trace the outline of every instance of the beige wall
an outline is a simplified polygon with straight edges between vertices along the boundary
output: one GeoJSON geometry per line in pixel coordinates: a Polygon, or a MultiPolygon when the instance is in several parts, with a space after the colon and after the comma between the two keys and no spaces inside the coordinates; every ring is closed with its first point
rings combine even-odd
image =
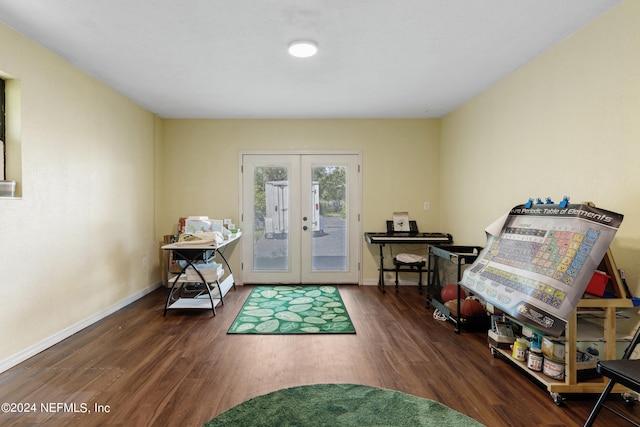
{"type": "MultiPolygon", "coordinates": [[[[246,151],[357,151],[362,153],[362,230],[380,230],[394,210],[407,210],[423,230],[451,231],[458,244],[484,245],[483,228],[514,205],[525,202],[529,197],[572,197],[572,201],[591,200],[600,206],[625,214],[625,221],[612,247],[619,266],[626,268],[633,289],[640,295],[640,243],[637,233],[640,223],[640,174],[636,165],[640,156],[640,57],[636,48],[640,43],[640,2],[630,0],[503,80],[442,120],[161,120],[5,26],[0,25],[0,70],[21,80],[22,199],[0,199],[0,294],[5,299],[0,314],[0,371],[149,290],[160,280],[158,244],[163,234],[174,233],[177,217],[196,214],[239,221],[239,153],[246,151]],[[423,201],[431,201],[431,211],[422,211],[423,201]],[[142,268],[142,258],[147,258],[150,266],[142,268]]],[[[377,249],[363,246],[363,282],[376,282],[377,249]]],[[[232,260],[237,270],[240,250],[234,250],[232,260]]]]}
{"type": "MultiPolygon", "coordinates": [[[[367,231],[382,231],[395,210],[407,211],[423,231],[440,229],[438,212],[439,196],[439,120],[165,120],[163,124],[162,170],[158,227],[160,234],[176,233],[178,217],[192,215],[206,215],[212,218],[230,218],[242,225],[239,219],[239,156],[241,152],[264,151],[356,151],[362,153],[362,230],[367,231]],[[430,211],[423,211],[423,201],[431,201],[430,211]]],[[[363,267],[362,278],[364,283],[377,282],[377,247],[372,248],[363,243],[363,267]]],[[[239,271],[240,250],[234,249],[231,260],[234,273],[239,271]]]]}
{"type": "Polygon", "coordinates": [[[591,201],[600,207],[624,214],[625,218],[611,248],[618,267],[625,268],[635,295],[640,295],[640,170],[638,166],[640,157],[640,42],[640,1],[626,1],[596,21],[527,64],[442,120],[441,166],[442,221],[444,229],[450,230],[460,244],[485,244],[484,228],[513,206],[526,202],[529,197],[550,197],[557,202],[565,195],[571,196],[571,202],[591,201]]]}
{"type": "Polygon", "coordinates": [[[0,314],[0,371],[95,320],[99,316],[147,292],[159,279],[154,218],[154,187],[155,117],[129,100],[79,71],[61,59],[0,24],[0,71],[20,80],[21,102],[21,199],[0,198],[0,294],[3,299],[0,314]],[[141,268],[144,256],[150,261],[147,269],[141,268]]]}

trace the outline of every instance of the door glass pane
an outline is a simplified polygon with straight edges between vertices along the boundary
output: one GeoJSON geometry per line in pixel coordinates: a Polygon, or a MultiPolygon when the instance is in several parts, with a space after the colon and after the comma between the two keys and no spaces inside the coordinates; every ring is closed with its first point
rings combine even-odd
{"type": "Polygon", "coordinates": [[[312,167],[311,201],[312,223],[312,271],[345,271],[347,267],[347,209],[346,196],[347,192],[346,167],[340,166],[323,165],[312,167]]]}
{"type": "Polygon", "coordinates": [[[271,271],[288,270],[289,266],[288,248],[289,204],[289,171],[287,167],[273,166],[254,168],[254,205],[253,264],[254,270],[266,270],[271,271]]]}

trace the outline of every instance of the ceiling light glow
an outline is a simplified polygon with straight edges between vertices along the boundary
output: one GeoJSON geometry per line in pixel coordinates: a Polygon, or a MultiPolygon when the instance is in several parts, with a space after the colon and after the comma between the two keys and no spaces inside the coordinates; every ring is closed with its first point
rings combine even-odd
{"type": "Polygon", "coordinates": [[[289,53],[294,57],[305,58],[313,56],[317,53],[318,49],[316,42],[311,41],[295,41],[290,44],[288,48],[289,53]]]}

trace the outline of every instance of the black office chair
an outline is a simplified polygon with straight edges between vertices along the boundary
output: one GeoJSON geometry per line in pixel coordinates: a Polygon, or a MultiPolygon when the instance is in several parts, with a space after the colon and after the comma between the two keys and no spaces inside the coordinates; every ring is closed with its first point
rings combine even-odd
{"type": "Polygon", "coordinates": [[[618,383],[628,388],[637,393],[640,393],[640,360],[629,359],[640,339],[640,328],[638,328],[630,344],[623,355],[622,359],[599,361],[596,367],[597,371],[604,376],[610,379],[607,385],[598,399],[587,420],[583,426],[588,427],[592,425],[600,411],[603,407],[636,426],[640,426],[640,424],[630,419],[629,417],[604,403],[616,383],[618,383]]]}

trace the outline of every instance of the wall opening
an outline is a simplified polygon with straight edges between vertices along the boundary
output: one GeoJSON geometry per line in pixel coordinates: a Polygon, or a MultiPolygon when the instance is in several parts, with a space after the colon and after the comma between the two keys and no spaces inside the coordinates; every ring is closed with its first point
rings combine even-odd
{"type": "Polygon", "coordinates": [[[0,72],[0,87],[2,99],[0,100],[2,108],[0,123],[0,139],[1,143],[0,152],[0,179],[4,180],[15,181],[16,183],[14,197],[22,197],[22,154],[21,131],[21,93],[20,80],[14,78],[4,73],[0,72]]]}

